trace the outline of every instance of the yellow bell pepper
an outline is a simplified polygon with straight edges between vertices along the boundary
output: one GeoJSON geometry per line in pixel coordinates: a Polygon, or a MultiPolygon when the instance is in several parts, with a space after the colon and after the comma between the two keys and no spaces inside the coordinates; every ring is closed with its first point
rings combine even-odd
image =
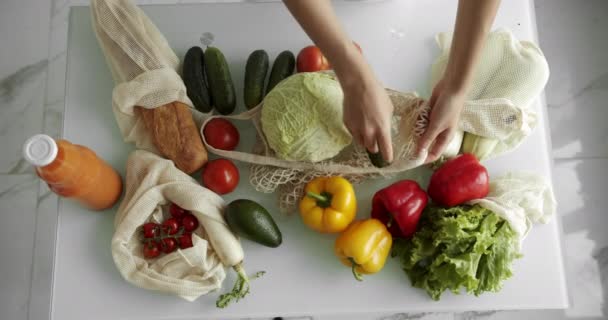
{"type": "Polygon", "coordinates": [[[318,177],[309,182],[305,187],[305,194],[299,204],[300,213],[304,223],[309,227],[319,232],[326,233],[334,233],[343,231],[354,220],[356,213],[356,199],[354,190],[351,184],[345,179],[339,176],[332,177],[318,177]]]}
{"type": "Polygon", "coordinates": [[[392,241],[392,236],[381,221],[373,219],[359,220],[352,223],[344,232],[340,234],[335,243],[335,253],[344,265],[352,268],[353,275],[358,281],[362,280],[361,274],[372,274],[380,271],[383,267],[391,249],[392,241]]]}

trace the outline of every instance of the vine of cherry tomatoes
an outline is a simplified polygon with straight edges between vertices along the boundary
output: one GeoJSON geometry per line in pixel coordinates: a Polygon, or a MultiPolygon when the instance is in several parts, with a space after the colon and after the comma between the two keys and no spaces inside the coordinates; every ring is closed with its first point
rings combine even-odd
{"type": "Polygon", "coordinates": [[[143,250],[143,256],[147,259],[157,258],[162,253],[168,254],[178,249],[186,249],[193,246],[192,237],[192,232],[198,228],[199,224],[198,219],[190,212],[172,203],[170,206],[169,211],[171,218],[166,219],[160,224],[152,222],[145,223],[141,227],[143,250]]]}

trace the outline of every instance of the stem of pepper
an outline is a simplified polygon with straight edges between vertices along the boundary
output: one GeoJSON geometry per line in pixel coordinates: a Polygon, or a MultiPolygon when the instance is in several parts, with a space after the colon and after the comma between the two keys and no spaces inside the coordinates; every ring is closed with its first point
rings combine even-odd
{"type": "Polygon", "coordinates": [[[389,219],[386,224],[387,228],[390,228],[391,227],[394,220],[394,219],[393,215],[389,213],[389,219]]]}
{"type": "Polygon", "coordinates": [[[361,274],[358,272],[357,272],[356,268],[358,265],[352,257],[350,257],[348,258],[352,265],[352,271],[353,275],[357,281],[361,281],[363,280],[361,274]]]}
{"type": "Polygon", "coordinates": [[[327,208],[331,205],[332,195],[326,192],[323,192],[320,194],[308,191],[307,196],[317,200],[317,205],[323,208],[327,208]]]}

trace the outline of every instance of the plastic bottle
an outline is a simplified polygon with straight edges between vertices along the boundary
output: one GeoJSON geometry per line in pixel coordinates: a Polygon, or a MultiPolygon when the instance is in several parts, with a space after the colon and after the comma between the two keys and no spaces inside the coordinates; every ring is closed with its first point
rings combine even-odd
{"type": "Polygon", "coordinates": [[[102,210],[113,206],[118,200],[122,192],[122,181],[120,176],[115,170],[88,148],[80,145],[73,144],[65,140],[54,140],[49,136],[41,134],[32,137],[26,141],[23,147],[23,157],[31,164],[35,166],[38,176],[48,184],[51,190],[60,196],[76,200],[86,207],[93,210],[102,210]]]}

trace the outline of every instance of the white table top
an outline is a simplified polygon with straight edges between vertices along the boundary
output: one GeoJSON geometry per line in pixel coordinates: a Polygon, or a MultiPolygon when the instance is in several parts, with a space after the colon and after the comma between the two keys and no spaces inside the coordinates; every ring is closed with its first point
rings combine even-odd
{"type": "MultiPolygon", "coordinates": [[[[524,244],[524,258],[515,262],[515,276],[506,282],[502,292],[478,297],[446,294],[439,303],[430,300],[424,292],[413,288],[395,260],[391,260],[380,274],[368,277],[361,285],[352,281],[350,273],[336,261],[332,254],[333,236],[317,236],[304,227],[297,217],[278,220],[284,235],[284,244],[278,249],[267,249],[244,241],[248,271],[267,270],[267,276],[253,283],[252,292],[246,299],[225,310],[218,310],[212,305],[218,295],[212,294],[193,303],[136,288],[124,282],[114,267],[109,250],[113,212],[97,214],[88,212],[71,203],[61,201],[53,288],[53,319],[121,319],[157,319],[198,317],[232,317],[315,314],[330,314],[344,312],[436,311],[541,308],[561,308],[566,306],[566,295],[560,251],[559,227],[556,222],[535,228],[524,244]]],[[[430,63],[438,51],[433,44],[433,34],[451,29],[455,13],[455,1],[438,1],[427,3],[408,1],[389,1],[371,4],[338,4],[336,9],[349,32],[362,48],[386,86],[406,91],[426,92],[430,63]]],[[[265,48],[273,58],[282,49],[297,50],[310,43],[280,3],[250,4],[154,6],[144,8],[181,58],[189,46],[198,44],[199,35],[206,30],[215,34],[217,46],[223,50],[230,62],[237,92],[242,92],[242,72],[247,55],[254,49],[265,48]]],[[[110,102],[112,83],[109,72],[91,29],[88,8],[75,8],[71,14],[68,59],[68,76],[64,136],[68,139],[91,147],[122,172],[130,147],[123,144],[111,112],[110,102]]],[[[516,152],[487,163],[492,176],[512,170],[531,170],[550,177],[545,107],[538,103],[541,112],[540,127],[516,152]]],[[[510,28],[519,39],[534,40],[536,35],[528,1],[509,1],[499,12],[495,25],[510,28]]],[[[242,181],[237,192],[227,199],[243,196],[254,197],[268,208],[274,208],[274,197],[253,194],[246,181],[242,181]]],[[[384,185],[388,181],[376,181],[361,189],[360,196],[384,185]]],[[[370,202],[362,200],[359,216],[366,216],[370,202]]],[[[224,286],[229,287],[233,278],[229,277],[224,286]]],[[[245,145],[252,139],[243,139],[241,145],[245,145]]]]}

